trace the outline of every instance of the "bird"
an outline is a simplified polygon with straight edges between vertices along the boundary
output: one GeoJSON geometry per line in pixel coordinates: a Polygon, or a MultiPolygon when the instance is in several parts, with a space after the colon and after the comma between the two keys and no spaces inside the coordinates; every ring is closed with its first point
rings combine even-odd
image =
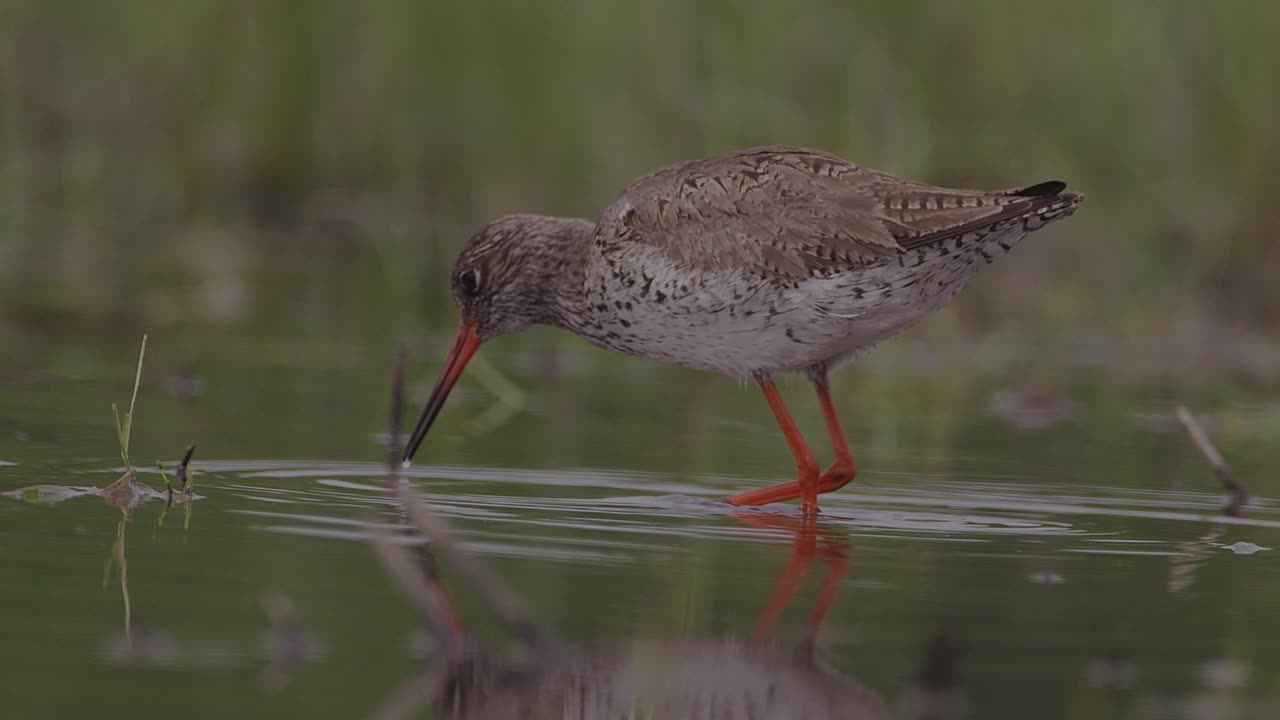
{"type": "Polygon", "coordinates": [[[978,271],[1005,254],[1029,233],[1073,213],[1084,198],[1057,179],[996,191],[946,188],[908,180],[859,165],[820,150],[788,146],[766,146],[733,151],[663,167],[633,182],[614,198],[597,220],[527,214],[506,215],[483,226],[464,244],[449,278],[461,318],[456,338],[404,449],[403,464],[408,467],[470,358],[482,343],[537,324],[563,328],[602,348],[699,370],[718,372],[752,380],[762,391],[796,462],[796,479],[727,497],[734,506],[753,506],[800,499],[802,513],[817,513],[819,495],[840,489],[853,480],[858,470],[830,394],[830,372],[943,307],[978,271]],[[834,462],[823,471],[776,388],[775,375],[804,374],[815,388],[834,455],[834,462]]]}

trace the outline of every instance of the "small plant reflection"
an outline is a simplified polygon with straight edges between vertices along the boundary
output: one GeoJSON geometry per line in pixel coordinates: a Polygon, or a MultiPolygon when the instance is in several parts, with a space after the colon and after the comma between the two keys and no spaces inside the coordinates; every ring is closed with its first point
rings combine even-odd
{"type": "Polygon", "coordinates": [[[165,483],[167,487],[163,494],[136,480],[136,472],[131,468],[118,480],[100,491],[99,495],[105,503],[121,510],[114,543],[105,563],[103,577],[103,588],[107,587],[111,579],[112,569],[116,570],[122,596],[124,633],[124,647],[120,649],[126,657],[132,658],[136,656],[132,624],[132,609],[128,583],[128,564],[126,548],[126,532],[137,506],[148,499],[162,496],[165,502],[156,522],[156,528],[161,527],[170,507],[175,504],[182,505],[184,512],[183,530],[189,530],[193,495],[189,464],[195,447],[190,445],[174,471],[176,483],[171,485],[166,474],[165,483]]]}
{"type": "Polygon", "coordinates": [[[115,541],[105,563],[103,577],[103,589],[109,585],[112,568],[118,569],[118,578],[122,596],[124,631],[126,651],[132,655],[133,647],[131,603],[128,587],[128,570],[126,548],[126,528],[130,519],[131,509],[121,508],[121,516],[117,524],[115,541]]]}

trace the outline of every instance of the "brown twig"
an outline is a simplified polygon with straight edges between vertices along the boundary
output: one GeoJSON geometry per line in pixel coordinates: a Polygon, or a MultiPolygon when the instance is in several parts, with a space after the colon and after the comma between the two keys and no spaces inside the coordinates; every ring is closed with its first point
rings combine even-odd
{"type": "MultiPolygon", "coordinates": [[[[371,544],[377,556],[407,599],[422,613],[433,636],[452,653],[460,651],[465,638],[434,558],[425,546],[420,545],[416,560],[401,546],[394,543],[389,533],[372,522],[368,522],[371,544]]],[[[391,412],[389,426],[388,486],[394,492],[405,483],[400,476],[400,440],[406,354],[402,347],[397,353],[391,384],[391,412]]],[[[401,520],[407,522],[402,504],[399,515],[401,520]]]]}
{"type": "Polygon", "coordinates": [[[1208,461],[1223,486],[1231,495],[1223,514],[1230,516],[1238,516],[1250,497],[1247,487],[1235,477],[1219,452],[1209,439],[1207,435],[1186,406],[1179,405],[1176,409],[1176,414],[1193,442],[1208,461]]]}
{"type": "Polygon", "coordinates": [[[431,540],[433,548],[437,549],[458,575],[462,576],[491,608],[496,616],[529,648],[543,649],[550,645],[549,639],[522,602],[488,566],[463,549],[444,518],[418,501],[403,482],[396,487],[396,493],[409,519],[417,529],[420,535],[431,540]]]}

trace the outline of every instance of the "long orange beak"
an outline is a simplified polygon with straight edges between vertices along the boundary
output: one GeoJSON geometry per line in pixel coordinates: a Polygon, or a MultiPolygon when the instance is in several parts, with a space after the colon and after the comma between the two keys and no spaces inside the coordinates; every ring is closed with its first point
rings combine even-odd
{"type": "Polygon", "coordinates": [[[474,324],[466,324],[460,327],[455,341],[446,358],[444,366],[434,386],[427,402],[406,445],[402,462],[407,466],[412,459],[445,402],[449,393],[462,373],[467,363],[480,344],[474,324]]]}

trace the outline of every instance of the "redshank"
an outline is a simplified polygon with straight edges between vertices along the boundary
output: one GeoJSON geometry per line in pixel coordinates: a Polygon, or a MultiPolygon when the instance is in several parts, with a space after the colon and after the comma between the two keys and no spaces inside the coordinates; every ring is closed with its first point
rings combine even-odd
{"type": "Polygon", "coordinates": [[[527,215],[505,216],[483,227],[464,245],[450,280],[462,319],[457,337],[405,449],[405,463],[413,457],[467,363],[482,342],[537,324],[564,328],[608,350],[752,379],[760,386],[795,457],[798,479],[728,497],[733,505],[757,505],[799,498],[806,513],[817,509],[817,495],[839,489],[855,478],[856,467],[829,392],[828,372],[942,307],[979,269],[1007,252],[1029,232],[1072,213],[1083,198],[1057,180],[998,191],[951,189],[901,179],[816,150],[779,146],[742,150],[669,166],[637,180],[615,198],[598,220],[527,215]],[[784,404],[772,378],[777,373],[804,373],[815,386],[836,459],[823,472],[784,404]]]}

